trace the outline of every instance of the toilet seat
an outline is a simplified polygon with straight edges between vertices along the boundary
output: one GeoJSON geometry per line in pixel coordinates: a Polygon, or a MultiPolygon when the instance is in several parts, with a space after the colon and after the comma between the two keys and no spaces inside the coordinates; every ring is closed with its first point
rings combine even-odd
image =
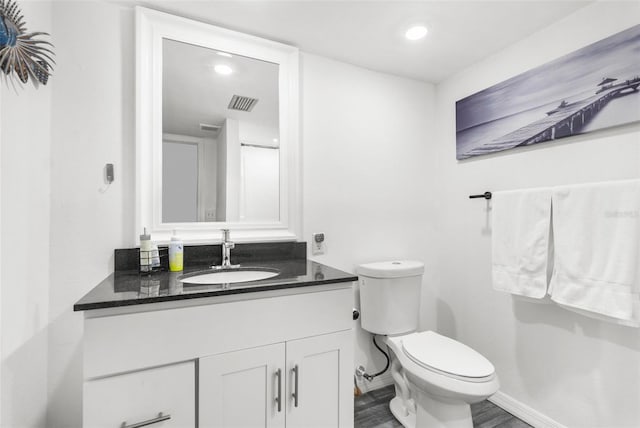
{"type": "Polygon", "coordinates": [[[421,367],[445,376],[468,382],[486,382],[492,380],[495,375],[495,368],[486,358],[471,348],[459,342],[431,331],[410,334],[402,337],[402,349],[404,354],[413,362],[421,367]]]}

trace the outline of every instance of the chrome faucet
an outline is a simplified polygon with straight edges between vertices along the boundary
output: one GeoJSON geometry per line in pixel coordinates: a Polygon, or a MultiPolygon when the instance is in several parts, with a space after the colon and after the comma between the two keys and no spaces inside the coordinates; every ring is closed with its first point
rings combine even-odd
{"type": "Polygon", "coordinates": [[[225,269],[239,267],[239,265],[232,265],[230,259],[231,249],[235,248],[235,243],[230,240],[230,229],[222,229],[223,236],[221,245],[222,247],[222,263],[220,268],[225,269]]]}

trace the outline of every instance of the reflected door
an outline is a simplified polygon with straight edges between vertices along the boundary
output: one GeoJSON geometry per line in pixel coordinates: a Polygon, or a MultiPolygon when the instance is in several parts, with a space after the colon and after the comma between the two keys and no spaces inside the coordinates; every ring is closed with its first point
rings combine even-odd
{"type": "Polygon", "coordinates": [[[189,143],[163,141],[162,218],[163,223],[180,222],[198,222],[198,145],[189,143]]]}

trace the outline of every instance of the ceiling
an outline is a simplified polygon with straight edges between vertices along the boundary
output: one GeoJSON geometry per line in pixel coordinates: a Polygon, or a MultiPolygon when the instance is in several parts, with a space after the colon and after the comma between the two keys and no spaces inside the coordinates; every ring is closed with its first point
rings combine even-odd
{"type": "Polygon", "coordinates": [[[534,1],[530,0],[474,1],[443,0],[437,1],[319,1],[309,0],[287,1],[202,1],[158,0],[154,1],[112,0],[112,2],[129,6],[137,4],[296,46],[302,51],[320,55],[374,70],[434,83],[439,82],[480,60],[574,12],[593,1],[534,1]],[[429,33],[425,39],[413,42],[406,40],[403,35],[407,27],[417,22],[428,25],[429,33]]]}
{"type": "Polygon", "coordinates": [[[227,118],[238,120],[240,124],[240,135],[244,143],[273,146],[278,138],[279,112],[278,93],[278,65],[236,55],[225,57],[218,55],[216,51],[204,47],[163,39],[163,132],[203,138],[216,138],[217,132],[200,130],[200,123],[222,126],[227,118]],[[233,94],[258,99],[254,107],[248,112],[228,109],[233,94]],[[214,66],[220,64],[230,66],[234,72],[229,75],[221,75],[214,72],[214,66]]]}

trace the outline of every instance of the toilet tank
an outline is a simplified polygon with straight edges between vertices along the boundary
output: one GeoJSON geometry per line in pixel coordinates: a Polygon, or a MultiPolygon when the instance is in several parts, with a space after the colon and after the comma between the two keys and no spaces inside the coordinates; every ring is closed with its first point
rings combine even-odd
{"type": "Polygon", "coordinates": [[[418,329],[422,277],[424,270],[424,263],[417,261],[389,261],[364,264],[357,267],[356,271],[359,277],[361,322],[362,328],[372,333],[386,335],[393,335],[407,333],[418,329]]]}

